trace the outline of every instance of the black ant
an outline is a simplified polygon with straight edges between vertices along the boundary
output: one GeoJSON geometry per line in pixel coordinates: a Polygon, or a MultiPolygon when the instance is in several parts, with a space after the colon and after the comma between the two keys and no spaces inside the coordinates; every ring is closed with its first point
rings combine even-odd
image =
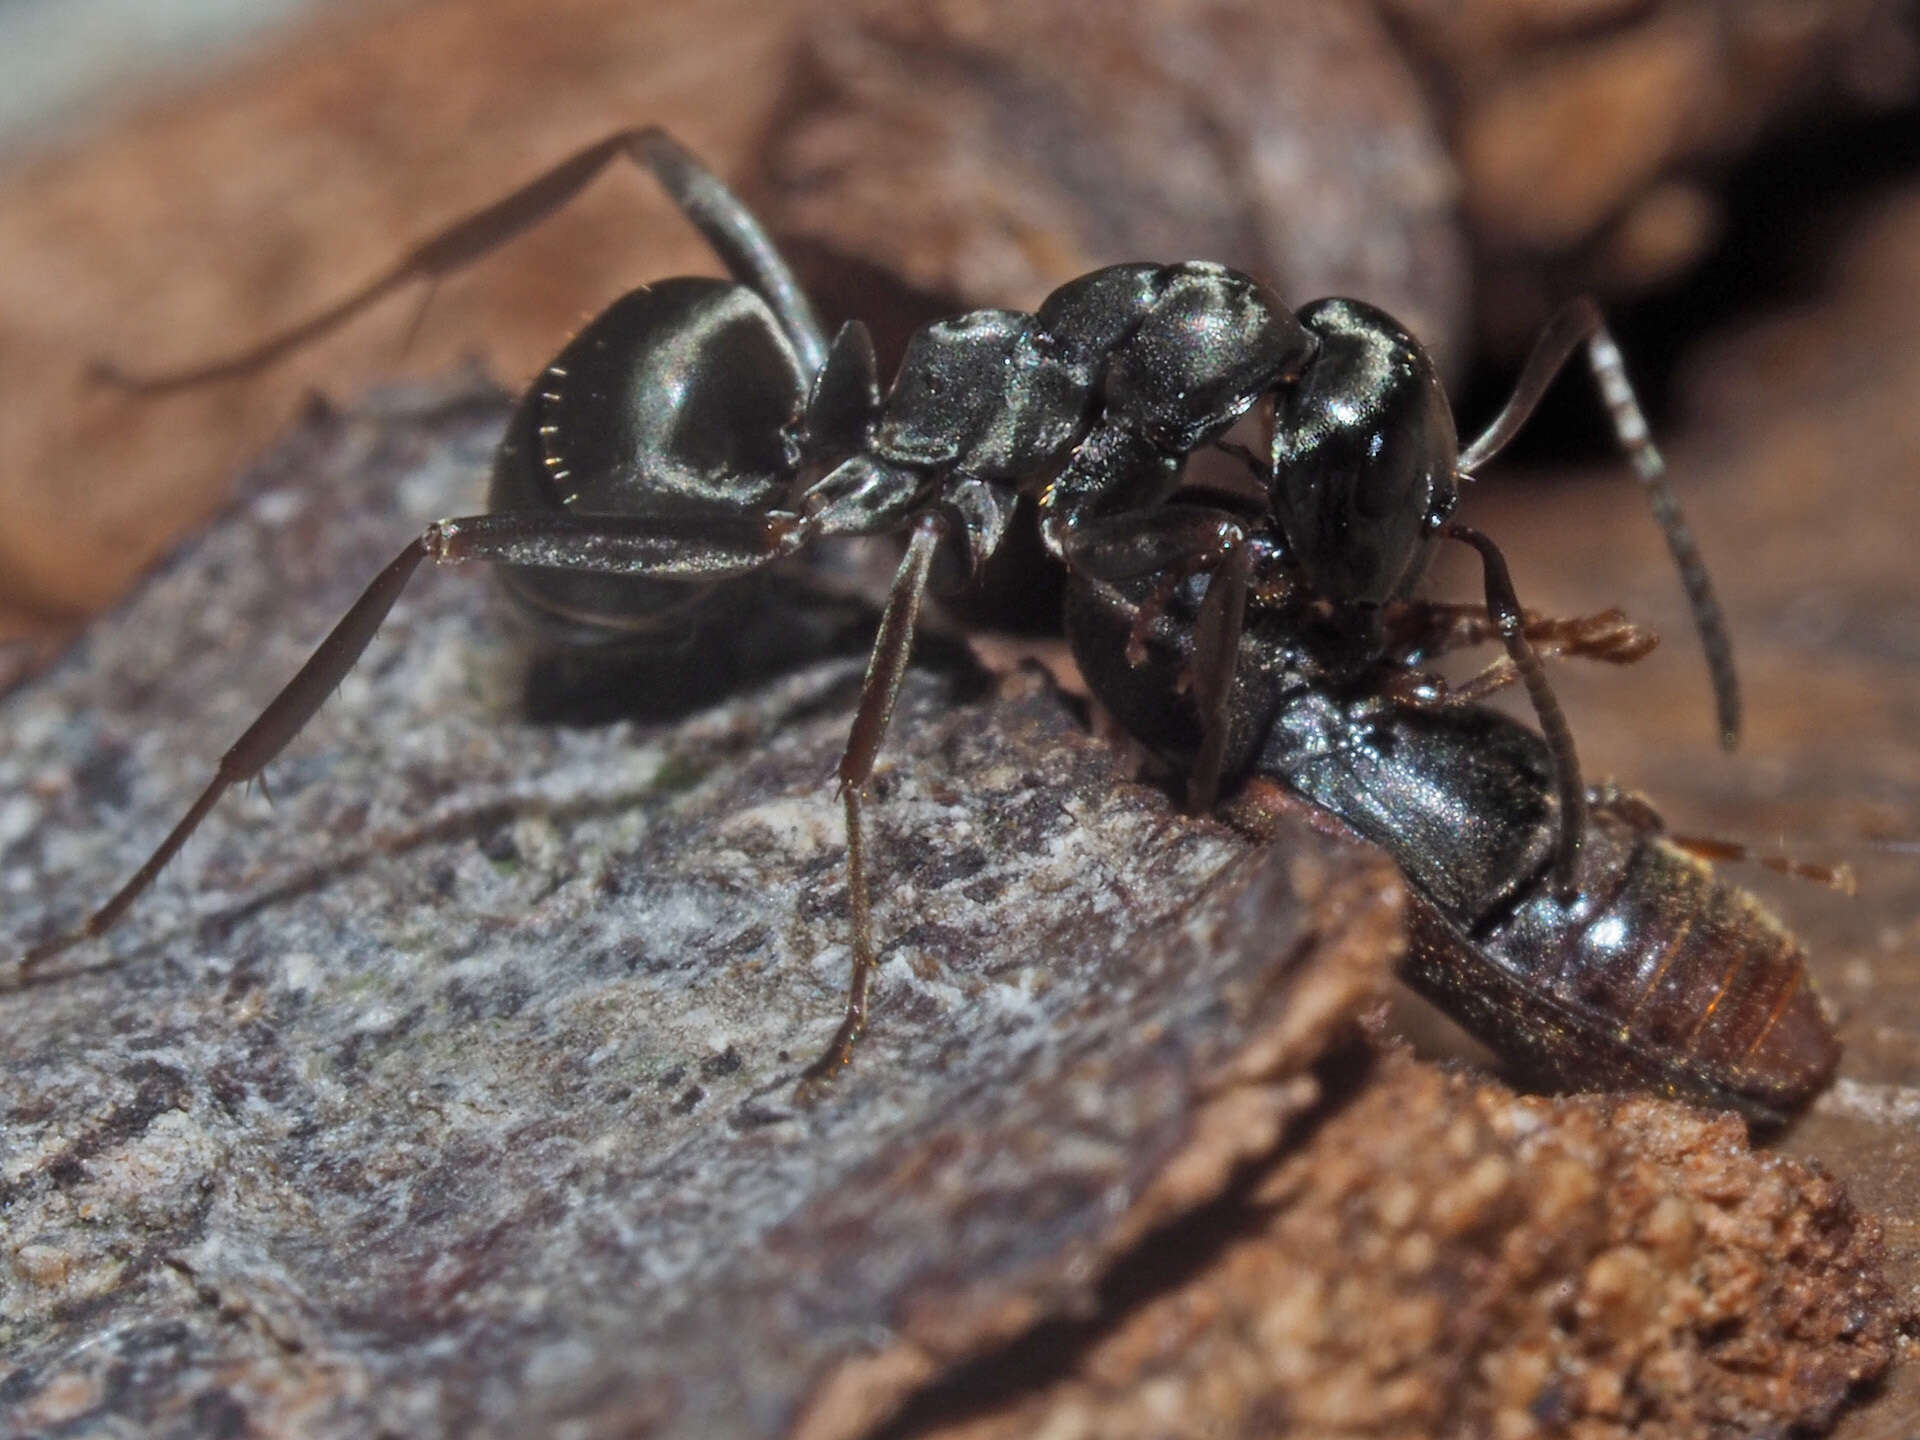
{"type": "Polygon", "coordinates": [[[1230,698],[1252,578],[1316,598],[1345,665],[1359,672],[1384,650],[1383,613],[1413,590],[1438,538],[1470,544],[1482,557],[1488,614],[1545,732],[1560,816],[1553,866],[1557,894],[1571,896],[1587,828],[1585,791],[1570,733],[1541,668],[1503,559],[1491,540],[1452,519],[1461,484],[1508,444],[1573,351],[1584,345],[1613,420],[1677,559],[1709,657],[1724,742],[1738,735],[1738,694],[1724,624],[1609,335],[1591,302],[1575,302],[1548,325],[1500,416],[1463,451],[1434,365],[1418,342],[1384,314],[1355,300],[1325,299],[1294,313],[1260,281],[1212,262],[1113,265],[1062,285],[1032,313],[979,310],[916,331],[884,398],[867,328],[852,320],[829,342],[787,265],[743,203],[666,132],[649,127],[615,133],[428,240],[345,300],[238,355],[194,368],[147,377],[100,365],[98,378],[148,396],[251,373],[331,330],[401,285],[446,277],[553,213],[619,157],[651,173],[723,260],[733,279],[670,278],[621,297],[561,350],[518,404],[493,471],[488,513],[434,523],[392,561],[218,765],[216,776],[143,866],[78,929],[35,947],[30,964],[104,932],[124,914],[231,785],[257,776],[341,683],[420,564],[488,560],[559,640],[671,644],[724,587],[829,536],[906,535],[837,776],[845,809],[854,958],[845,1019],[808,1078],[837,1071],[866,1024],[874,956],[860,802],[891,716],[924,593],[964,584],[997,551],[1020,496],[1036,500],[1043,542],[1074,576],[1111,585],[1145,582],[1127,649],[1137,657],[1155,617],[1182,584],[1205,578],[1187,674],[1202,723],[1187,796],[1196,810],[1212,806],[1226,764],[1230,698]],[[1232,447],[1253,478],[1232,496],[1181,490],[1187,460],[1257,410],[1259,450],[1232,447]]]}
{"type": "MultiPolygon", "coordinates": [[[[1391,607],[1384,618],[1389,644],[1372,670],[1331,667],[1313,602],[1284,595],[1252,605],[1240,635],[1223,775],[1237,783],[1229,814],[1242,829],[1268,834],[1287,797],[1308,802],[1315,817],[1384,849],[1402,872],[1411,900],[1403,977],[1530,1078],[1564,1089],[1637,1087],[1741,1112],[1758,1128],[1778,1127],[1827,1085],[1841,1053],[1832,1023],[1809,978],[1801,945],[1752,895],[1718,879],[1705,859],[1746,859],[1847,890],[1847,872],[1748,852],[1740,845],[1673,835],[1643,797],[1606,785],[1586,794],[1573,897],[1556,894],[1552,876],[1566,815],[1556,792],[1556,760],[1544,738],[1476,700],[1518,677],[1498,667],[1452,690],[1413,668],[1416,661],[1486,639],[1486,613],[1417,601],[1391,607]]],[[[1151,626],[1142,655],[1133,628],[1142,593],[1075,576],[1069,591],[1066,630],[1089,688],[1132,734],[1178,768],[1192,763],[1204,727],[1183,682],[1197,648],[1199,602],[1189,590],[1175,594],[1151,626]]],[[[1527,618],[1525,630],[1542,651],[1628,664],[1651,649],[1656,637],[1613,612],[1572,619],[1527,618]]]]}

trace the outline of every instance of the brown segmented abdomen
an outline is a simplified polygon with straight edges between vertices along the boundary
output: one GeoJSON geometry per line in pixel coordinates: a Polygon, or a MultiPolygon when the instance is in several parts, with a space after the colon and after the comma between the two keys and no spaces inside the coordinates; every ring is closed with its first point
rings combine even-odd
{"type": "Polygon", "coordinates": [[[1811,1099],[1831,1077],[1841,1050],[1796,940],[1755,897],[1721,879],[1712,867],[1615,812],[1599,808],[1592,816],[1582,849],[1579,899],[1569,908],[1554,899],[1542,875],[1528,882],[1517,897],[1466,925],[1419,904],[1407,977],[1468,1020],[1470,1028],[1539,1077],[1572,1089],[1632,1085],[1739,1109],[1760,1123],[1777,1123],[1811,1099]]]}

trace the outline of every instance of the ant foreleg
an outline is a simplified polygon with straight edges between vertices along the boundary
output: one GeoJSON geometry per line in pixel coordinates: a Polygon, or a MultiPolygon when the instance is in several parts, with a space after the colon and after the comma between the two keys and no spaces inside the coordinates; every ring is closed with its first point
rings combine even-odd
{"type": "Polygon", "coordinates": [[[1482,557],[1487,609],[1507,649],[1509,657],[1527,691],[1553,761],[1556,787],[1560,803],[1560,833],[1554,863],[1554,886],[1561,899],[1570,899],[1575,892],[1577,861],[1586,824],[1587,797],[1570,728],[1548,682],[1540,659],[1526,636],[1524,616],[1502,554],[1488,536],[1454,521],[1441,533],[1474,547],[1482,557]]]}
{"type": "Polygon", "coordinates": [[[23,958],[29,968],[108,931],[150,885],[232,785],[254,778],[301,731],[355,665],[423,560],[455,564],[472,558],[514,565],[713,582],[748,573],[797,549],[804,535],[800,519],[789,515],[656,519],[513,513],[474,516],[437,522],[411,543],[377,576],[300,669],[221,759],[211,782],[138,871],[77,929],[34,946],[23,958]]]}
{"type": "Polygon", "coordinates": [[[862,684],[860,699],[846,747],[836,769],[846,817],[849,903],[853,931],[852,968],[845,1016],[825,1051],[802,1072],[801,1087],[831,1079],[850,1062],[852,1047],[866,1028],[872,977],[877,966],[864,852],[861,798],[895,707],[935,555],[948,526],[941,515],[929,512],[915,521],[906,551],[894,578],[862,684]]]}
{"type": "Polygon", "coordinates": [[[795,277],[751,212],[718,178],[658,126],[619,131],[569,157],[500,200],[451,225],[415,247],[390,268],[333,305],[236,354],[176,371],[140,375],[103,360],[91,367],[94,378],[140,395],[155,395],[251,374],[330,332],[392,292],[414,281],[436,282],[477,261],[561,209],[616,159],[623,156],[653,175],[736,278],[758,292],[778,318],[808,376],[817,374],[825,364],[829,346],[795,277]]]}
{"type": "Polygon", "coordinates": [[[1722,746],[1731,750],[1737,743],[1741,725],[1741,700],[1729,633],[1707,570],[1666,473],[1666,469],[1625,372],[1624,362],[1596,304],[1584,296],[1562,308],[1544,328],[1505,406],[1483,433],[1459,455],[1456,469],[1471,476],[1498,455],[1528,421],[1544,393],[1575,350],[1583,345],[1617,438],[1649,500],[1683,582],[1710,671],[1722,746]]]}
{"type": "Polygon", "coordinates": [[[1242,538],[1229,544],[1211,571],[1208,590],[1197,618],[1192,669],[1194,696],[1203,731],[1186,792],[1188,809],[1198,815],[1211,811],[1217,798],[1230,728],[1229,704],[1244,621],[1252,565],[1251,550],[1242,538]]]}
{"type": "Polygon", "coordinates": [[[1209,575],[1208,591],[1201,603],[1189,676],[1203,734],[1188,783],[1188,808],[1198,813],[1211,809],[1218,792],[1229,729],[1228,709],[1251,576],[1252,559],[1242,521],[1230,512],[1201,505],[1173,503],[1142,511],[1085,521],[1068,532],[1063,549],[1068,566],[1098,580],[1117,582],[1157,573],[1174,583],[1158,586],[1141,607],[1128,638],[1127,659],[1137,666],[1145,656],[1145,637],[1180,580],[1200,572],[1209,575]]]}

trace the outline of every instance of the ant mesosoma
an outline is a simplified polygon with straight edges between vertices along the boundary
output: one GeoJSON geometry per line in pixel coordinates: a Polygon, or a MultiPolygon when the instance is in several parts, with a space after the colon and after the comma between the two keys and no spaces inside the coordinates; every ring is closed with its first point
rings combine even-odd
{"type": "Polygon", "coordinates": [[[845,811],[853,955],[846,1016],[808,1078],[832,1074],[865,1026],[875,957],[862,837],[861,794],[888,726],[924,593],[963,583],[997,550],[1020,496],[1036,500],[1044,545],[1075,575],[1112,585],[1146,581],[1127,648],[1136,656],[1156,615],[1183,583],[1206,579],[1187,675],[1203,726],[1189,777],[1189,805],[1211,807],[1228,755],[1228,710],[1251,576],[1316,597],[1332,650],[1357,672],[1383,650],[1382,613],[1411,591],[1440,538],[1470,544],[1482,557],[1488,615],[1542,723],[1561,817],[1552,866],[1557,894],[1571,896],[1587,831],[1585,791],[1569,730],[1542,672],[1501,554],[1488,538],[1452,519],[1461,484],[1507,445],[1572,353],[1582,346],[1680,568],[1710,663],[1724,742],[1738,734],[1738,693],[1723,621],[1608,333],[1590,302],[1574,303],[1548,325],[1500,416],[1463,451],[1434,365],[1418,342],[1382,313],[1354,300],[1325,299],[1295,313],[1258,280],[1211,262],[1112,265],[1062,285],[1032,313],[980,309],[918,330],[884,397],[867,328],[852,320],[829,342],[789,268],[748,209],[663,130],[644,127],[611,135],[428,240],[346,299],[238,355],[193,368],[147,377],[100,365],[96,378],[147,396],[249,374],[329,331],[401,285],[448,276],[554,212],[621,157],[653,175],[734,277],[665,279],[615,300],[544,369],[515,409],[492,475],[488,513],[434,523],[392,561],[220,762],[214,778],[144,865],[77,930],[42,943],[27,958],[33,964],[112,927],[232,785],[257,776],[341,683],[420,564],[486,560],[560,641],[670,644],[723,587],[828,536],[906,535],[837,775],[845,811]],[[1233,496],[1181,490],[1187,460],[1211,444],[1238,455],[1253,479],[1233,496]],[[1226,430],[1255,411],[1263,438],[1257,452],[1223,443],[1226,430]]]}
{"type": "MultiPolygon", "coordinates": [[[[1256,577],[1230,696],[1223,776],[1237,783],[1231,818],[1255,834],[1270,830],[1279,790],[1387,852],[1403,874],[1411,900],[1403,977],[1530,1078],[1563,1089],[1639,1087],[1741,1112],[1759,1128],[1780,1125],[1826,1086],[1841,1051],[1796,939],[1750,894],[1718,879],[1704,857],[1745,858],[1847,889],[1845,872],[1747,853],[1743,847],[1668,835],[1660,817],[1642,797],[1607,785],[1586,795],[1573,898],[1557,895],[1552,877],[1563,819],[1553,754],[1541,736],[1475,700],[1518,677],[1497,667],[1450,691],[1413,665],[1486,636],[1485,612],[1419,602],[1394,605],[1383,619],[1389,643],[1373,671],[1329,670],[1311,601],[1283,593],[1272,602],[1256,577]]],[[[1193,762],[1204,727],[1183,682],[1198,644],[1198,602],[1189,589],[1173,596],[1141,643],[1135,619],[1143,590],[1074,576],[1068,592],[1067,632],[1088,687],[1132,735],[1179,769],[1193,762]]],[[[1574,619],[1528,619],[1525,627],[1542,652],[1630,663],[1652,647],[1654,636],[1610,613],[1574,619]]]]}

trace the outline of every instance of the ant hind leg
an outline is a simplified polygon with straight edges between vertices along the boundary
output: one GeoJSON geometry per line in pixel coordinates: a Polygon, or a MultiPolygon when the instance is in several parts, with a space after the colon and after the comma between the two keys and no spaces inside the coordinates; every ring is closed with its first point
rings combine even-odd
{"type": "Polygon", "coordinates": [[[334,304],[233,355],[175,370],[141,374],[105,360],[93,363],[92,378],[128,392],[152,396],[250,375],[329,333],[396,290],[416,281],[436,282],[477,261],[562,209],[612,162],[622,156],[654,176],[687,219],[698,229],[737,280],[758,292],[774,312],[808,375],[819,374],[829,350],[820,325],[791,271],[758,221],[732,191],[664,130],[651,126],[621,130],[579,151],[512,192],[421,242],[392,266],[334,304]]]}
{"type": "Polygon", "coordinates": [[[421,564],[429,559],[446,564],[465,560],[709,582],[749,573],[796,550],[806,537],[800,521],[791,516],[704,517],[674,521],[636,517],[510,512],[439,521],[414,540],[380,573],[323,640],[305,664],[222,757],[212,780],[137,872],[78,928],[45,941],[26,952],[22,966],[28,970],[110,929],[153,882],[232,785],[255,778],[307,724],[356,663],[421,564]]]}

